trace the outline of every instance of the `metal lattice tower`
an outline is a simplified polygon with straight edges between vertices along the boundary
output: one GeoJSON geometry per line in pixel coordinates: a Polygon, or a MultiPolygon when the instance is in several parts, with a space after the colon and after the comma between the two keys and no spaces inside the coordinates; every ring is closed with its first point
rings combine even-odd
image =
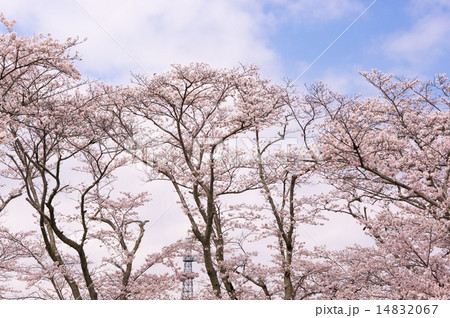
{"type": "Polygon", "coordinates": [[[183,300],[188,300],[193,299],[193,282],[194,278],[198,276],[197,274],[192,271],[192,263],[198,260],[192,255],[192,243],[193,239],[188,237],[188,245],[185,256],[183,257],[184,267],[184,271],[181,275],[180,280],[182,281],[183,287],[182,292],[182,296],[181,296],[183,300]]]}

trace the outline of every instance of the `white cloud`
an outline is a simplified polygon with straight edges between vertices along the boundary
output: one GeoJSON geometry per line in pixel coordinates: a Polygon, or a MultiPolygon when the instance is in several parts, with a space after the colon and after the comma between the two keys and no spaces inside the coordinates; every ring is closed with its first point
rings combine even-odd
{"type": "MultiPolygon", "coordinates": [[[[450,46],[450,38],[448,35],[450,32],[450,13],[443,10],[438,10],[445,8],[441,5],[441,1],[431,1],[429,6],[426,8],[413,2],[410,11],[414,11],[414,15],[419,15],[419,11],[422,10],[422,14],[418,17],[416,22],[408,30],[394,33],[386,40],[382,47],[386,56],[387,56],[398,62],[404,61],[416,67],[427,65],[443,55],[450,46]]],[[[446,6],[450,8],[450,3],[446,6]]]]}
{"type": "Polygon", "coordinates": [[[369,98],[378,96],[379,93],[377,89],[370,84],[359,72],[362,71],[366,71],[371,70],[365,68],[361,65],[351,65],[353,66],[345,65],[335,65],[337,66],[327,68],[318,72],[305,73],[295,84],[299,92],[303,94],[308,94],[307,89],[310,85],[318,81],[323,82],[330,89],[343,95],[351,97],[352,96],[359,95],[363,98],[369,98]]]}
{"type": "Polygon", "coordinates": [[[1,9],[9,19],[14,18],[18,21],[18,27],[35,33],[50,33],[61,39],[71,36],[87,37],[88,41],[81,46],[79,50],[84,59],[81,69],[97,75],[104,74],[118,81],[129,77],[130,70],[141,73],[143,68],[150,74],[168,69],[169,64],[178,63],[184,64],[194,61],[208,62],[216,66],[235,66],[239,63],[254,63],[262,66],[263,70],[271,76],[278,76],[279,62],[274,52],[265,44],[264,29],[265,23],[258,6],[251,1],[208,1],[204,0],[188,1],[179,0],[169,1],[160,0],[148,1],[89,1],[85,0],[69,1],[42,1],[21,0],[17,1],[2,1],[1,9]]]}
{"type": "Polygon", "coordinates": [[[365,97],[373,96],[376,95],[377,91],[373,89],[371,85],[359,74],[361,67],[359,66],[353,66],[351,69],[345,70],[334,68],[330,68],[325,71],[321,76],[322,81],[328,85],[331,89],[336,91],[342,94],[351,95],[357,94],[361,94],[365,97]]]}
{"type": "Polygon", "coordinates": [[[32,0],[0,1],[0,9],[9,19],[14,18],[18,23],[17,27],[21,33],[49,33],[62,40],[69,36],[78,36],[89,39],[78,48],[83,58],[80,68],[83,73],[118,83],[128,83],[130,76],[130,72],[151,74],[167,70],[170,64],[175,63],[185,64],[194,61],[208,62],[216,66],[232,67],[242,63],[251,63],[261,65],[263,75],[278,79],[282,77],[282,62],[268,42],[268,34],[286,20],[304,23],[321,23],[340,18],[363,8],[358,0],[325,0],[320,2],[313,0],[219,0],[215,1],[199,0],[177,0],[169,1],[159,0],[143,1],[133,0],[129,1],[107,0],[92,1],[84,0],[58,1],[42,0],[38,2],[32,0]]]}

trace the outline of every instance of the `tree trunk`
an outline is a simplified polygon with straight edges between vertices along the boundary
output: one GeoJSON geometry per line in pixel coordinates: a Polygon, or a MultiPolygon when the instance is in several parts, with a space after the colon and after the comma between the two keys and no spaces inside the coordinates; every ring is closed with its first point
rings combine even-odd
{"type": "Polygon", "coordinates": [[[208,242],[202,242],[203,248],[204,264],[211,283],[211,285],[217,298],[222,299],[220,283],[217,273],[217,272],[213,264],[210,243],[208,242]]]}

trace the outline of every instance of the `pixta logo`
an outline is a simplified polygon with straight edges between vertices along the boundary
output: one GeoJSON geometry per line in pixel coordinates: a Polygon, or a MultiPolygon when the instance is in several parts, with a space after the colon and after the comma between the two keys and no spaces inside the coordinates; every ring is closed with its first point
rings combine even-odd
{"type": "Polygon", "coordinates": [[[316,312],[315,316],[326,315],[339,315],[352,316],[352,317],[358,314],[359,314],[359,307],[354,306],[350,305],[346,308],[341,306],[329,306],[323,305],[325,306],[316,307],[316,312]]]}

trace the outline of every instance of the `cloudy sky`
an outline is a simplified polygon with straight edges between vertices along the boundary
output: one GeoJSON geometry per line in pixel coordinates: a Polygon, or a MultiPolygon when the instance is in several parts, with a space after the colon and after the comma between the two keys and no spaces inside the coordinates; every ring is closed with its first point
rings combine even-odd
{"type": "Polygon", "coordinates": [[[86,0],[0,0],[0,9],[8,19],[17,19],[16,31],[22,34],[50,33],[60,39],[77,36],[88,40],[78,48],[84,60],[78,65],[85,75],[114,83],[129,83],[130,72],[151,74],[167,70],[172,63],[207,62],[217,66],[235,66],[239,63],[253,63],[260,66],[263,74],[276,80],[286,77],[293,79],[298,77],[331,43],[335,42],[298,80],[299,86],[320,79],[329,83],[338,90],[348,92],[365,91],[365,84],[358,75],[357,71],[375,69],[406,76],[430,78],[436,73],[446,72],[450,65],[449,55],[450,49],[450,0],[402,0],[398,1],[378,0],[208,0],[152,0],[148,1],[86,0]]]}
{"type": "MultiPolygon", "coordinates": [[[[47,32],[59,39],[78,36],[87,39],[78,49],[83,59],[78,66],[84,75],[110,83],[129,84],[131,72],[152,74],[167,70],[172,63],[207,62],[217,66],[233,67],[241,63],[251,63],[259,65],[263,74],[278,81],[284,78],[296,79],[299,86],[320,79],[330,84],[333,88],[346,93],[373,93],[358,74],[359,70],[367,71],[373,68],[403,76],[412,77],[432,78],[433,74],[448,72],[450,64],[450,0],[376,0],[174,0],[170,1],[158,0],[108,0],[89,1],[85,0],[0,0],[0,10],[6,17],[17,21],[15,29],[21,36],[47,32]]],[[[159,222],[164,225],[164,217],[168,218],[174,207],[166,202],[160,202],[153,209],[161,211],[169,211],[159,222]]],[[[328,230],[329,241],[337,242],[335,236],[339,229],[335,227],[328,230]]],[[[350,237],[347,241],[339,240],[345,245],[354,239],[350,237]]],[[[179,227],[187,226],[185,222],[180,220],[179,227]]]]}

